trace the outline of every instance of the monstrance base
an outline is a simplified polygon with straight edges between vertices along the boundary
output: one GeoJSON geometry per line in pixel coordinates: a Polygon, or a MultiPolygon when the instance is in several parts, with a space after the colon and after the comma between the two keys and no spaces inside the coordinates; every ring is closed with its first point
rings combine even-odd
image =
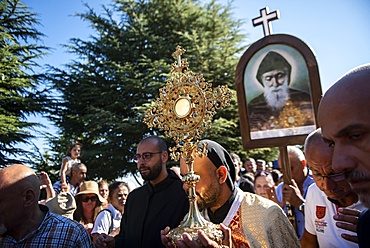
{"type": "Polygon", "coordinates": [[[220,230],[219,225],[216,225],[208,221],[205,225],[197,227],[179,226],[178,227],[173,229],[169,232],[168,236],[172,244],[176,245],[176,241],[181,240],[182,240],[182,236],[184,233],[188,233],[192,238],[194,240],[198,240],[198,230],[203,230],[208,237],[212,240],[216,242],[221,246],[222,245],[223,235],[222,231],[220,230]]]}

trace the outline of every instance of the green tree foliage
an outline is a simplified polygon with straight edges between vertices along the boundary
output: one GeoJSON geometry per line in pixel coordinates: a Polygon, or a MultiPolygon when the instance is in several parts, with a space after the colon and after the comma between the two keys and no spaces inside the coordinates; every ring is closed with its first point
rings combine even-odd
{"type": "Polygon", "coordinates": [[[26,163],[32,161],[36,157],[40,158],[37,154],[19,147],[23,144],[28,144],[32,143],[33,134],[30,132],[40,124],[26,121],[29,115],[35,115],[43,112],[47,101],[46,94],[38,83],[38,75],[32,74],[32,69],[37,67],[36,59],[44,55],[47,48],[37,45],[37,43],[43,35],[34,27],[39,24],[34,13],[29,12],[27,7],[17,0],[6,0],[0,2],[0,167],[15,163],[26,163]]]}
{"type": "MultiPolygon", "coordinates": [[[[205,79],[215,87],[219,85],[227,85],[235,92],[234,80],[235,68],[238,61],[238,54],[245,50],[241,43],[244,37],[240,29],[242,22],[232,18],[231,5],[223,6],[213,1],[203,5],[199,1],[181,0],[149,0],[145,1],[117,0],[108,6],[104,6],[104,14],[98,14],[86,4],[87,12],[77,15],[89,23],[93,31],[90,40],[71,39],[68,48],[69,52],[76,55],[77,59],[66,66],[65,70],[55,68],[49,76],[56,89],[60,93],[54,104],[50,120],[60,128],[60,137],[56,137],[51,140],[53,148],[55,168],[59,168],[61,160],[69,143],[73,140],[79,140],[83,145],[83,154],[81,158],[88,166],[89,177],[100,177],[112,179],[136,170],[136,164],[131,161],[135,152],[137,143],[148,133],[162,134],[161,130],[149,130],[142,120],[146,106],[158,97],[160,88],[164,86],[171,64],[174,60],[171,56],[178,44],[187,50],[183,57],[188,59],[191,70],[197,73],[203,73],[205,79]]],[[[232,151],[242,151],[235,95],[232,106],[216,114],[212,127],[204,136],[217,140],[232,151]]],[[[169,146],[175,145],[169,140],[169,146]]]]}

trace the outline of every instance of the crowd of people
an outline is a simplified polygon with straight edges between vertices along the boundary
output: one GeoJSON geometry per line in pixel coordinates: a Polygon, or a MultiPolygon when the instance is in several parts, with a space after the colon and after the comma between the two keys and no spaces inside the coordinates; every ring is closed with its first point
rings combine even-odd
{"type": "Polygon", "coordinates": [[[276,158],[279,168],[273,168],[270,163],[258,158],[248,158],[243,162],[237,154],[229,152],[220,144],[212,140],[201,140],[199,145],[207,149],[206,156],[194,158],[193,172],[201,177],[195,186],[197,206],[205,219],[219,226],[223,234],[222,244],[217,243],[201,230],[196,238],[184,232],[181,240],[174,241],[169,238],[169,232],[179,225],[189,211],[188,186],[180,179],[190,171],[184,159],[180,159],[180,166],[168,169],[169,152],[165,141],[157,136],[149,136],[139,142],[134,158],[145,185],[132,189],[126,182],[99,180],[86,180],[88,168],[80,159],[83,144],[73,141],[62,163],[59,181],[52,183],[46,172],[36,173],[25,165],[15,164],[0,170],[0,247],[221,247],[367,247],[370,243],[370,211],[370,165],[368,161],[370,154],[370,106],[366,102],[370,95],[370,65],[365,65],[348,72],[326,92],[321,101],[318,114],[320,127],[308,135],[302,150],[296,146],[287,146],[287,153],[292,177],[290,182],[282,181],[283,172],[282,153],[276,158]],[[43,188],[46,193],[46,199],[40,200],[40,193],[43,188]]]}

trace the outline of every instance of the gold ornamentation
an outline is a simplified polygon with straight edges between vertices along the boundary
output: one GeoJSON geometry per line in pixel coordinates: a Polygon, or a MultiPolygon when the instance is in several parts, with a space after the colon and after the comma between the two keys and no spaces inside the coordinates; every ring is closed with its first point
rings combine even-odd
{"type": "Polygon", "coordinates": [[[306,122],[309,117],[310,119],[310,116],[306,116],[305,114],[301,112],[300,108],[295,106],[294,105],[293,103],[289,101],[282,110],[279,115],[279,119],[274,124],[280,128],[291,128],[303,126],[306,122]]]}
{"type": "Polygon", "coordinates": [[[178,46],[172,55],[178,59],[171,65],[171,76],[167,81],[166,86],[159,90],[160,96],[156,99],[155,106],[148,110],[144,118],[144,122],[149,128],[156,127],[163,130],[166,136],[174,139],[177,144],[176,149],[172,149],[171,157],[176,161],[180,158],[180,154],[176,153],[176,150],[182,150],[182,143],[186,140],[200,140],[204,131],[209,128],[213,117],[216,113],[216,109],[222,109],[229,106],[232,94],[227,86],[219,86],[212,90],[211,84],[206,82],[201,74],[197,75],[188,69],[188,63],[186,59],[181,59],[181,56],[186,50],[178,46]]]}
{"type": "Polygon", "coordinates": [[[176,60],[171,66],[171,74],[164,87],[159,90],[160,96],[156,100],[154,106],[147,111],[143,121],[151,128],[156,127],[163,130],[166,136],[175,140],[176,146],[168,149],[171,151],[171,157],[176,161],[183,157],[188,167],[188,173],[182,177],[183,182],[189,185],[189,198],[190,208],[181,225],[170,231],[169,236],[173,243],[177,240],[182,239],[181,235],[185,232],[190,234],[193,239],[197,239],[197,230],[202,229],[211,239],[217,241],[221,246],[222,238],[222,233],[218,226],[204,219],[199,212],[196,201],[195,185],[199,181],[200,177],[193,172],[193,162],[196,157],[202,157],[207,155],[207,151],[206,146],[199,142],[204,131],[209,128],[213,117],[218,109],[222,109],[228,106],[232,97],[232,93],[227,86],[219,86],[214,89],[211,88],[211,84],[206,82],[202,74],[196,74],[189,70],[187,60],[180,57],[187,51],[179,46],[177,46],[176,50],[172,55],[176,60]]]}

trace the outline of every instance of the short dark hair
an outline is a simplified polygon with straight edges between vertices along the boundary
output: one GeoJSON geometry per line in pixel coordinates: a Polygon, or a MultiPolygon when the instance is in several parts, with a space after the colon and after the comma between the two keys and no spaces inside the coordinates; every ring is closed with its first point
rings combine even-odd
{"type": "Polygon", "coordinates": [[[113,195],[113,191],[121,186],[125,186],[128,190],[130,193],[130,189],[128,183],[121,181],[116,181],[118,182],[113,182],[113,183],[109,185],[109,200],[113,195]]]}
{"type": "Polygon", "coordinates": [[[159,136],[153,135],[151,136],[146,137],[139,142],[139,144],[140,144],[147,141],[154,140],[156,141],[157,145],[160,149],[161,151],[165,151],[167,152],[168,150],[166,142],[161,138],[159,136]]]}
{"type": "Polygon", "coordinates": [[[73,171],[82,170],[80,169],[84,167],[87,168],[87,166],[85,164],[81,163],[74,163],[73,165],[72,163],[71,172],[71,176],[72,178],[73,171]]]}

